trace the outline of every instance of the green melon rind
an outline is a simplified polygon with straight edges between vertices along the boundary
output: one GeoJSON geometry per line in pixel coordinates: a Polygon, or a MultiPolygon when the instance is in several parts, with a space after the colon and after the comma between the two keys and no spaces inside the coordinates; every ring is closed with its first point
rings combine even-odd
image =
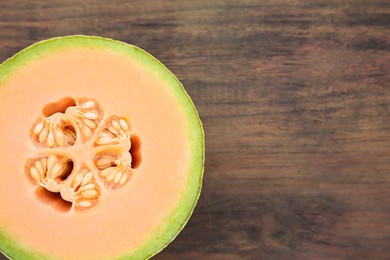
{"type": "MultiPolygon", "coordinates": [[[[114,51],[129,57],[138,62],[147,70],[151,72],[157,79],[162,80],[176,98],[180,106],[186,117],[188,126],[188,137],[190,141],[190,158],[191,158],[186,187],[178,204],[174,210],[169,214],[163,222],[138,249],[121,256],[114,257],[114,259],[147,259],[155,255],[168,245],[179,233],[184,227],[191,215],[198,199],[201,191],[204,166],[204,134],[201,122],[196,109],[192,101],[177,78],[166,67],[150,54],[143,50],[135,46],[115,40],[94,36],[74,35],[54,38],[36,43],[14,55],[14,56],[0,64],[0,87],[11,76],[14,71],[31,62],[53,52],[73,48],[83,47],[88,48],[102,48],[114,51]]],[[[17,242],[18,240],[0,229],[0,251],[5,255],[11,259],[60,259],[61,257],[42,252],[37,252],[17,242]]],[[[107,260],[107,255],[102,257],[107,260]]]]}

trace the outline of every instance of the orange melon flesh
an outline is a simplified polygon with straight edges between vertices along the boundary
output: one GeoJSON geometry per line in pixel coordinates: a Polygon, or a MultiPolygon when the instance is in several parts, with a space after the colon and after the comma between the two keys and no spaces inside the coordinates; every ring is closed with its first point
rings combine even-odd
{"type": "MultiPolygon", "coordinates": [[[[0,227],[0,250],[13,259],[111,259],[121,257],[147,258],[155,254],[170,242],[182,228],[192,212],[200,192],[203,167],[203,133],[195,108],[178,81],[166,68],[148,54],[133,46],[103,38],[80,36],[73,36],[49,40],[30,47],[0,66],[0,144],[3,148],[0,152],[0,227]],[[33,155],[29,132],[35,119],[41,112],[45,104],[57,101],[64,97],[91,97],[98,101],[106,113],[128,117],[132,129],[140,137],[142,161],[127,185],[115,191],[103,192],[96,207],[84,212],[71,211],[63,212],[55,210],[38,199],[34,194],[35,190],[24,174],[24,162],[33,155]]],[[[83,151],[79,149],[79,156],[83,157],[83,151]]]]}

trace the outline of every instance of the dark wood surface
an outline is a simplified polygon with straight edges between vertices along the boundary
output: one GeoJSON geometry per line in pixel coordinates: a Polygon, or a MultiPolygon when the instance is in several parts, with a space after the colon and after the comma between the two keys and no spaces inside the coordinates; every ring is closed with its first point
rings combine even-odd
{"type": "Polygon", "coordinates": [[[385,0],[347,1],[342,0],[302,1],[296,0],[192,1],[95,1],[91,0],[51,1],[12,0],[0,2],[0,61],[34,42],[54,36],[76,34],[99,35],[135,44],[147,50],[169,67],[183,83],[198,109],[203,122],[206,136],[206,160],[203,192],[196,209],[188,224],[175,241],[154,259],[390,259],[390,2],[385,0]]]}

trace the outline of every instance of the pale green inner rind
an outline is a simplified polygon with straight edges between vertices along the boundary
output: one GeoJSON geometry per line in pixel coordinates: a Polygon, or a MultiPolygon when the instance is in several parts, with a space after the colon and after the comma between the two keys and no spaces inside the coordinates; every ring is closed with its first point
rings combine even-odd
{"type": "MultiPolygon", "coordinates": [[[[160,80],[162,80],[176,98],[186,118],[188,130],[188,136],[190,143],[190,166],[188,170],[188,177],[185,189],[179,202],[175,209],[167,216],[162,225],[155,230],[141,247],[125,255],[116,257],[115,259],[144,259],[149,258],[158,253],[174,239],[182,229],[187,222],[192,213],[200,194],[202,182],[204,159],[204,135],[202,125],[197,112],[190,98],[185,91],[182,85],[178,80],[168,69],[152,56],[138,47],[121,42],[99,37],[91,36],[81,36],[69,36],[49,39],[45,41],[39,42],[23,50],[0,65],[0,87],[5,80],[12,75],[12,72],[42,56],[48,55],[53,52],[71,48],[83,47],[90,48],[102,48],[112,50],[127,56],[143,65],[144,68],[148,70],[160,80]]],[[[35,252],[34,250],[25,248],[20,241],[14,240],[11,236],[0,230],[0,250],[13,259],[54,259],[57,257],[44,252],[35,252]]]]}
{"type": "Polygon", "coordinates": [[[5,233],[5,232],[0,230],[0,252],[2,252],[7,258],[12,259],[18,260],[19,259],[39,259],[46,260],[53,259],[53,258],[38,252],[34,252],[32,249],[28,249],[22,245],[19,245],[10,235],[5,233]]]}

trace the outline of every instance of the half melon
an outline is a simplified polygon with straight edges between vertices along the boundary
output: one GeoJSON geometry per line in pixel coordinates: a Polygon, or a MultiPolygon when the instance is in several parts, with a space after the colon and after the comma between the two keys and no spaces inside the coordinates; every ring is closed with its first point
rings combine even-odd
{"type": "Polygon", "coordinates": [[[163,65],[149,54],[137,47],[121,42],[103,38],[86,36],[70,36],[51,39],[34,44],[17,54],[0,65],[0,166],[0,252],[12,259],[147,259],[163,249],[180,231],[188,220],[198,199],[201,189],[204,159],[204,140],[202,126],[193,103],[176,77],[163,65]]]}

